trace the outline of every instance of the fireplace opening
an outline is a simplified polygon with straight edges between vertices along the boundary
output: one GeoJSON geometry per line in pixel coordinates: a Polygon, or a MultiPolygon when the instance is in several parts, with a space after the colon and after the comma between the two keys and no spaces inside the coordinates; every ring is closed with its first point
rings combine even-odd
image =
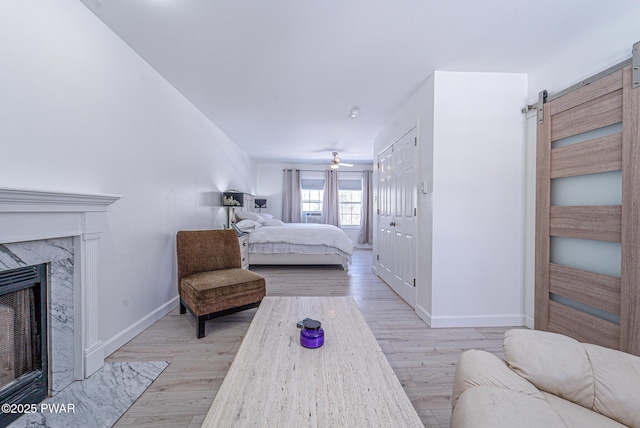
{"type": "MultiPolygon", "coordinates": [[[[47,264],[42,264],[0,272],[0,404],[37,404],[48,396],[47,321],[47,264]]],[[[22,414],[0,412],[0,427],[6,426],[22,414]]]]}

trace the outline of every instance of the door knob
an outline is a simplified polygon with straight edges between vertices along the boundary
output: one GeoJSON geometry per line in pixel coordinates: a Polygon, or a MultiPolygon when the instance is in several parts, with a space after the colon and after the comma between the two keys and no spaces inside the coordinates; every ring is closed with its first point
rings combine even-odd
{"type": "Polygon", "coordinates": [[[395,226],[396,224],[396,223],[392,221],[392,222],[389,223],[389,226],[395,226]]]}

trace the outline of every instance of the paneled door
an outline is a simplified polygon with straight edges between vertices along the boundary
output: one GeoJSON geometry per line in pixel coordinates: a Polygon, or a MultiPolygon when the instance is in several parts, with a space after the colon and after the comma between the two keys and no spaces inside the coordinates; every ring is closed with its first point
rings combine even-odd
{"type": "Polygon", "coordinates": [[[417,196],[417,147],[416,128],[413,128],[390,146],[378,154],[379,175],[378,190],[379,199],[378,212],[378,241],[379,273],[382,279],[399,295],[412,306],[415,307],[416,259],[416,234],[417,196]]]}
{"type": "Polygon", "coordinates": [[[538,126],[536,225],[536,294],[535,327],[568,335],[580,340],[640,355],[640,195],[640,87],[633,88],[632,67],[628,66],[543,104],[538,126]]]}
{"type": "Polygon", "coordinates": [[[395,176],[393,169],[395,163],[393,159],[393,144],[378,154],[378,193],[379,197],[377,214],[378,218],[378,252],[377,256],[379,269],[378,274],[387,284],[391,285],[394,277],[393,272],[395,262],[394,258],[395,254],[393,246],[393,231],[392,227],[395,216],[393,209],[395,206],[395,176]]]}

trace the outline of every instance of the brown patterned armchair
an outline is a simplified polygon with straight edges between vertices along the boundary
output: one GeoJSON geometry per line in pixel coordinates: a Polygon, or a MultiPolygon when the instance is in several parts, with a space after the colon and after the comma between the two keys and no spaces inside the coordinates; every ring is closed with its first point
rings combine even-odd
{"type": "Polygon", "coordinates": [[[266,283],[262,276],[241,267],[240,248],[236,232],[232,230],[202,230],[198,231],[177,231],[176,242],[178,273],[178,285],[180,301],[180,313],[185,314],[187,309],[196,319],[196,333],[198,339],[205,336],[205,321],[239,311],[257,307],[266,293],[266,283]]]}

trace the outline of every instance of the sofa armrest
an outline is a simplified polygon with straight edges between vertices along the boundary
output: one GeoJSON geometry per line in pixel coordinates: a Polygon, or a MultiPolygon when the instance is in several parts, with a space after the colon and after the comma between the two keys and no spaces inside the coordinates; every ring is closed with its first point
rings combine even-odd
{"type": "Polygon", "coordinates": [[[640,428],[640,409],[638,398],[640,394],[640,357],[615,350],[589,344],[584,344],[566,336],[549,332],[520,329],[516,329],[505,332],[503,344],[507,363],[516,373],[525,378],[541,390],[558,396],[608,417],[630,427],[640,428]]]}
{"type": "Polygon", "coordinates": [[[546,400],[537,398],[502,388],[490,386],[479,386],[468,389],[461,397],[451,416],[450,423],[450,428],[568,428],[559,414],[550,406],[546,400]]]}
{"type": "Polygon", "coordinates": [[[468,389],[477,386],[491,386],[506,389],[539,398],[544,400],[543,396],[535,386],[512,371],[508,366],[506,362],[489,352],[477,350],[470,350],[462,353],[459,358],[454,377],[452,401],[452,408],[455,409],[456,404],[461,395],[468,389]]]}
{"type": "Polygon", "coordinates": [[[640,357],[596,345],[584,344],[592,365],[595,384],[593,410],[630,427],[640,428],[640,357]]]}
{"type": "Polygon", "coordinates": [[[587,352],[581,343],[564,335],[541,331],[522,329],[511,329],[504,334],[503,345],[506,361],[511,369],[535,385],[538,389],[553,394],[590,409],[593,405],[594,384],[592,370],[587,352]]]}

